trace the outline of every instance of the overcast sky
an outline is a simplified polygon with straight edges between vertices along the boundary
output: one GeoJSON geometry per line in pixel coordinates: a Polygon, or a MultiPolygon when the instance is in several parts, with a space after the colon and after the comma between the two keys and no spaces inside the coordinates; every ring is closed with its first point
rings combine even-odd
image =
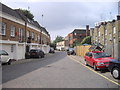
{"type": "Polygon", "coordinates": [[[44,1],[44,2],[41,0],[42,1],[36,0],[2,0],[2,3],[14,9],[22,8],[23,9],[28,9],[29,6],[29,9],[34,16],[35,17],[34,19],[39,22],[39,24],[43,26],[47,29],[51,36],[52,41],[58,35],[59,35],[64,37],[68,35],[67,34],[71,32],[75,29],[81,28],[85,28],[86,24],[88,24],[91,26],[89,27],[94,27],[95,23],[100,21],[109,20],[115,19],[117,14],[118,14],[118,9],[117,2],[115,2],[107,0],[107,2],[97,2],[93,1],[89,2],[85,1],[87,2],[78,1],[74,2],[69,2],[68,0],[63,2],[57,2],[53,1],[53,2],[44,1]],[[42,16],[43,13],[43,18],[42,16]]]}

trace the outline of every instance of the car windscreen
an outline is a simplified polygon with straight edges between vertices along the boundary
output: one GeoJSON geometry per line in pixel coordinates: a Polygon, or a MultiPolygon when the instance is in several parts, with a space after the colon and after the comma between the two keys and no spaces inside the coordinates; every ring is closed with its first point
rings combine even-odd
{"type": "Polygon", "coordinates": [[[69,51],[73,51],[74,49],[73,48],[69,48],[69,51]]]}
{"type": "Polygon", "coordinates": [[[99,58],[110,57],[108,54],[103,52],[104,53],[93,53],[93,57],[95,58],[99,58]]]}
{"type": "Polygon", "coordinates": [[[36,50],[30,50],[30,52],[39,52],[36,50]]]}
{"type": "Polygon", "coordinates": [[[6,51],[2,50],[0,50],[0,55],[8,55],[8,53],[6,51]]]}

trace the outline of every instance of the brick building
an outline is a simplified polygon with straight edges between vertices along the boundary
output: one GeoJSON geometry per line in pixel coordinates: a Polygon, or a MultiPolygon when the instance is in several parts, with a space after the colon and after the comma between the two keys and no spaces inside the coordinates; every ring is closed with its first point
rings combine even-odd
{"type": "Polygon", "coordinates": [[[76,29],[72,32],[67,35],[66,38],[66,43],[69,43],[65,45],[69,45],[65,47],[72,47],[72,46],[74,42],[74,41],[81,42],[85,37],[90,35],[89,25],[86,25],[86,29],[76,29]]]}
{"type": "Polygon", "coordinates": [[[33,20],[28,19],[19,9],[14,10],[10,8],[3,4],[1,4],[2,8],[0,11],[0,31],[1,29],[0,34],[1,39],[0,42],[0,47],[4,50],[8,52],[10,56],[10,58],[18,60],[19,59],[24,59],[25,57],[25,53],[29,51],[30,49],[37,48],[41,49],[46,53],[50,52],[49,51],[50,36],[48,32],[45,28],[40,26],[38,22],[33,20]]]}
{"type": "Polygon", "coordinates": [[[96,24],[94,29],[91,29],[90,34],[92,38],[91,40],[92,44],[98,43],[102,43],[100,44],[104,45],[105,49],[104,51],[116,58],[119,57],[120,57],[120,16],[117,16],[117,20],[114,20],[106,22],[101,22],[96,24]]]}

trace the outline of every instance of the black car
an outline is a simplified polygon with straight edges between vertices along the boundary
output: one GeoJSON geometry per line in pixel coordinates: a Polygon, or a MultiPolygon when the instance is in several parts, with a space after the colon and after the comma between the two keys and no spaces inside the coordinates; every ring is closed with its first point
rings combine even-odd
{"type": "Polygon", "coordinates": [[[50,48],[49,54],[50,53],[55,53],[55,52],[54,48],[50,48]]]}
{"type": "Polygon", "coordinates": [[[75,53],[74,48],[68,48],[67,50],[67,54],[70,55],[75,55],[75,53]]]}
{"type": "Polygon", "coordinates": [[[112,75],[115,79],[120,79],[120,57],[117,59],[111,59],[109,64],[108,68],[112,75]]]}
{"type": "Polygon", "coordinates": [[[30,58],[44,58],[45,55],[43,51],[39,49],[31,49],[30,52],[30,58]]]}

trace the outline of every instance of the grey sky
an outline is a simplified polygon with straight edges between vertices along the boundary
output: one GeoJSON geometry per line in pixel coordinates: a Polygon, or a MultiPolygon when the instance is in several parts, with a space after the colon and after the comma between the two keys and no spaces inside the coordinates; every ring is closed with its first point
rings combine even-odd
{"type": "Polygon", "coordinates": [[[52,40],[58,35],[65,36],[69,33],[73,31],[76,28],[85,28],[86,24],[88,24],[91,26],[89,27],[94,27],[94,24],[97,22],[105,20],[111,20],[115,18],[118,12],[117,7],[117,2],[40,2],[36,1],[36,2],[25,1],[25,0],[20,2],[4,0],[1,2],[8,6],[14,9],[19,8],[28,9],[28,5],[30,7],[29,9],[33,14],[35,16],[35,20],[37,20],[42,26],[46,27],[46,28],[50,33],[52,40]],[[42,19],[42,14],[44,15],[42,19]]]}

